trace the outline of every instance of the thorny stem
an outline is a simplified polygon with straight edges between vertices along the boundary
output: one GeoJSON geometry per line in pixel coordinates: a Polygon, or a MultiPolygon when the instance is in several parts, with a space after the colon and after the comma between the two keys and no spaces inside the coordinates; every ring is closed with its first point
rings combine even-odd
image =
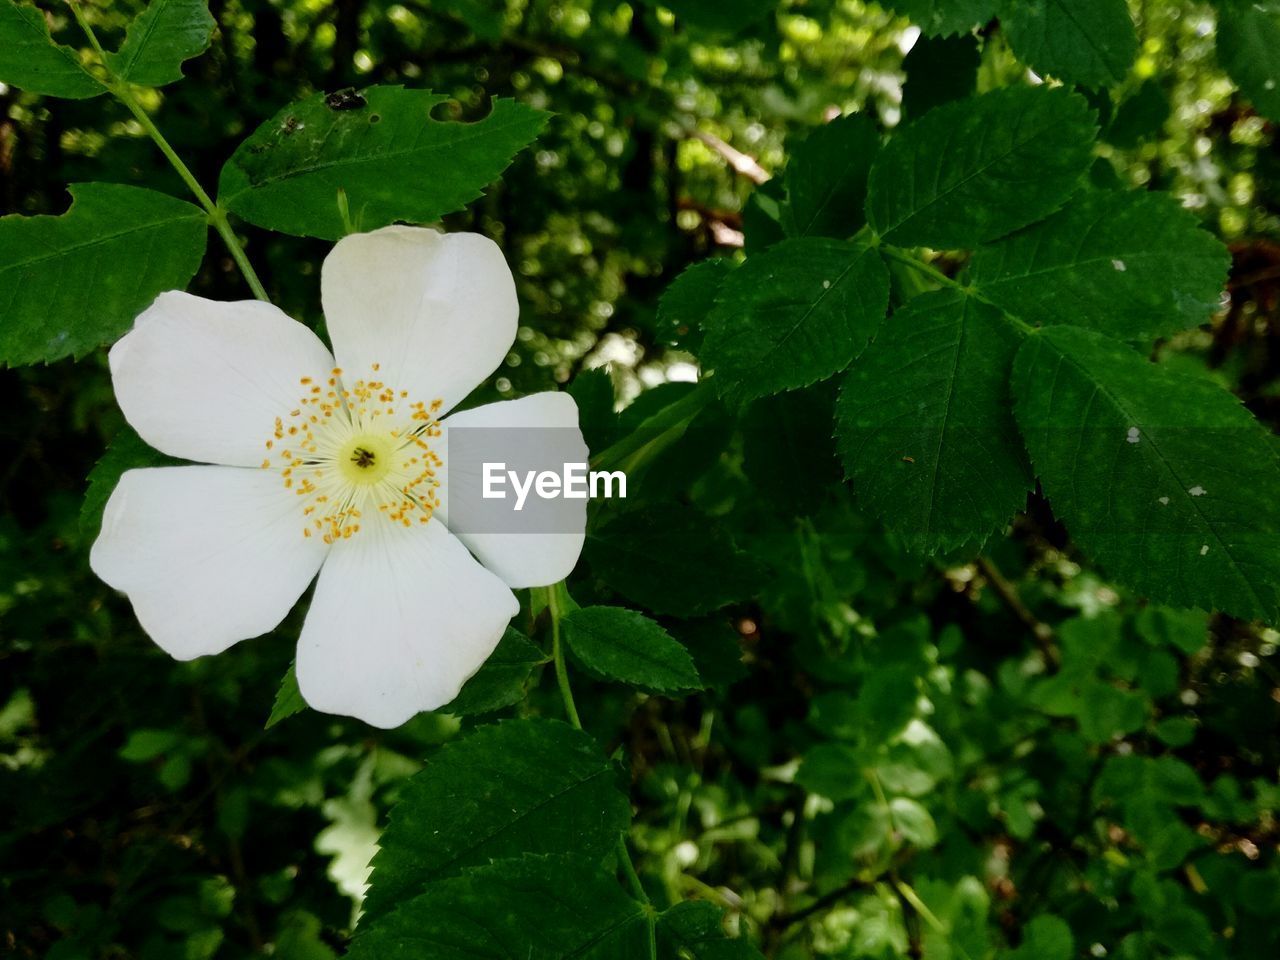
{"type": "MultiPolygon", "coordinates": [[[[557,682],[567,718],[576,729],[582,730],[581,721],[572,692],[563,647],[560,622],[572,602],[565,583],[561,582],[544,588],[546,604],[551,624],[552,642],[552,654],[557,682]]],[[[650,954],[656,957],[656,933],[651,902],[643,886],[630,854],[625,836],[619,836],[617,846],[617,856],[628,885],[634,897],[646,906],[648,914],[650,954]]]]}
{"type": "Polygon", "coordinates": [[[269,298],[232,228],[225,212],[207,193],[189,168],[178,155],[134,96],[128,83],[117,76],[111,68],[105,51],[76,0],[67,0],[73,15],[99,58],[101,68],[106,74],[105,86],[133,115],[154,142],[205,210],[210,223],[222,238],[248,285],[257,299],[269,303],[269,298]]]}

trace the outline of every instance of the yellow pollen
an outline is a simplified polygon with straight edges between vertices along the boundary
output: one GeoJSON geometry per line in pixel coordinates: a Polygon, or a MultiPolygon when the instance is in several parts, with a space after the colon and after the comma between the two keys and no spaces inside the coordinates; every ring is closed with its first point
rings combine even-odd
{"type": "MultiPolygon", "coordinates": [[[[370,512],[375,523],[388,522],[409,526],[428,522],[439,504],[438,491],[443,463],[431,442],[442,435],[437,415],[443,406],[443,400],[411,401],[408,393],[373,377],[344,381],[341,367],[330,371],[327,394],[312,376],[299,378],[301,398],[287,416],[276,418],[265,448],[270,451],[282,440],[278,455],[263,460],[262,468],[278,470],[284,486],[300,499],[303,537],[317,537],[330,544],[360,532],[363,513],[370,512]]],[[[377,374],[381,364],[371,364],[372,373],[377,374]]]]}

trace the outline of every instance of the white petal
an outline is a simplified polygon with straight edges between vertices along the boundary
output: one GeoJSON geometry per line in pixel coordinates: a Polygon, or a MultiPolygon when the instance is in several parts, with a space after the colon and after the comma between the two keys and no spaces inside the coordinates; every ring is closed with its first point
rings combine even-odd
{"type": "Polygon", "coordinates": [[[137,320],[132,331],[115,344],[109,354],[115,394],[127,420],[148,444],[172,456],[209,463],[257,467],[266,455],[265,442],[271,438],[275,417],[287,417],[306,389],[299,382],[302,377],[327,378],[334,365],[330,354],[314,333],[272,305],[256,301],[216,302],[178,292],[163,293],[137,320]]]}
{"type": "Polygon", "coordinates": [[[187,466],[133,470],[125,472],[108,502],[101,532],[90,553],[90,566],[103,581],[128,595],[141,625],[157,644],[177,659],[186,660],[223,651],[236,642],[266,633],[277,627],[316,574],[328,549],[319,539],[305,538],[297,498],[283,487],[275,472],[215,466],[187,466]]]}
{"type": "MultiPolygon", "coordinates": [[[[441,507],[437,514],[480,561],[514,589],[555,583],[567,577],[578,561],[584,542],[587,511],[587,500],[563,500],[556,503],[552,533],[546,525],[536,532],[475,532],[463,510],[489,509],[476,499],[482,490],[483,476],[474,457],[449,457],[449,433],[460,428],[504,429],[513,432],[492,434],[504,449],[493,451],[508,468],[521,474],[550,467],[559,470],[564,463],[588,463],[589,452],[579,427],[577,404],[568,393],[544,392],[515,400],[494,403],[458,413],[442,421],[442,436],[438,442],[445,462],[440,491],[441,507]],[[449,499],[452,486],[455,510],[450,524],[449,499]]],[[[532,509],[532,492],[524,511],[532,509]]]]}
{"type": "Polygon", "coordinates": [[[322,272],[322,301],[337,360],[347,379],[369,378],[374,363],[379,365],[377,378],[396,390],[407,390],[415,401],[443,400],[443,411],[453,407],[498,367],[512,345],[517,331],[518,305],[512,273],[494,241],[474,233],[445,234],[422,228],[394,226],[342,238],[325,260],[322,272]]]}
{"type": "Polygon", "coordinates": [[[489,657],[519,606],[512,592],[496,577],[480,566],[441,524],[433,520],[426,525],[409,528],[383,523],[367,524],[356,536],[336,542],[322,570],[298,645],[296,675],[303,698],[317,711],[356,717],[383,729],[399,726],[420,711],[439,708],[454,699],[464,683],[489,657]]]}

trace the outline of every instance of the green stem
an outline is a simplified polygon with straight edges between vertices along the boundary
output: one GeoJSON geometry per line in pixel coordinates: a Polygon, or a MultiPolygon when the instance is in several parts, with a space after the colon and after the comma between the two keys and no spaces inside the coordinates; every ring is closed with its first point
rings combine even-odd
{"type": "Polygon", "coordinates": [[[1023,334],[1031,334],[1036,332],[1036,328],[987,299],[977,288],[962,283],[951,277],[907,251],[883,243],[879,248],[884,257],[910,268],[944,286],[961,291],[967,295],[996,309],[1006,321],[1015,327],[1023,334]]]}
{"type": "Polygon", "coordinates": [[[567,590],[563,582],[545,588],[547,606],[550,616],[552,632],[552,654],[557,682],[568,720],[577,729],[581,730],[582,726],[571,689],[562,643],[560,621],[566,611],[562,602],[567,596],[567,590]]]}
{"type": "Polygon", "coordinates": [[[941,284],[952,288],[971,292],[971,288],[967,287],[930,264],[923,261],[907,251],[887,244],[882,244],[879,249],[884,257],[907,266],[941,284]]]}
{"type": "MultiPolygon", "coordinates": [[[[552,654],[557,682],[567,718],[576,729],[582,730],[581,721],[572,692],[563,647],[560,622],[572,603],[564,581],[544,588],[546,603],[551,623],[552,639],[552,654]]],[[[630,854],[625,836],[619,836],[617,844],[617,856],[623,872],[633,896],[647,906],[651,906],[651,902],[643,886],[630,854]]],[[[649,915],[651,955],[657,956],[653,914],[649,915]]]]}
{"type": "Polygon", "coordinates": [[[668,432],[683,426],[714,397],[714,388],[709,380],[704,380],[682,398],[666,407],[646,420],[634,431],[592,458],[591,467],[600,470],[617,468],[626,462],[634,454],[668,432]]]}
{"type": "Polygon", "coordinates": [[[67,0],[72,13],[99,57],[101,66],[107,76],[105,86],[134,116],[179,175],[206,212],[210,223],[222,238],[247,283],[257,299],[269,302],[269,298],[232,228],[224,210],[218,206],[203,188],[190,169],[178,155],[134,96],[128,83],[117,76],[111,68],[106,53],[76,0],[67,0]]]}

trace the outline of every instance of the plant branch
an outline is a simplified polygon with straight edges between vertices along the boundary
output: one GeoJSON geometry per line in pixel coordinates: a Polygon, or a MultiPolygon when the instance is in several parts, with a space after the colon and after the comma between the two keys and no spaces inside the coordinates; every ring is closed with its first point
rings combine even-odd
{"type": "Polygon", "coordinates": [[[134,116],[187,186],[206,212],[210,223],[222,238],[240,271],[256,298],[269,303],[269,298],[231,226],[224,209],[218,206],[201,185],[190,169],[179,156],[134,96],[128,82],[117,76],[111,68],[105,51],[76,0],[66,0],[74,17],[98,55],[101,67],[106,75],[105,86],[134,116]]]}
{"type": "Polygon", "coordinates": [[[1015,585],[1007,579],[991,560],[984,556],[979,556],[976,561],[976,566],[996,594],[1013,615],[1028,628],[1049,666],[1055,670],[1060,666],[1060,655],[1054,643],[1054,633],[1051,627],[1039,620],[1023,601],[1015,585]]]}

